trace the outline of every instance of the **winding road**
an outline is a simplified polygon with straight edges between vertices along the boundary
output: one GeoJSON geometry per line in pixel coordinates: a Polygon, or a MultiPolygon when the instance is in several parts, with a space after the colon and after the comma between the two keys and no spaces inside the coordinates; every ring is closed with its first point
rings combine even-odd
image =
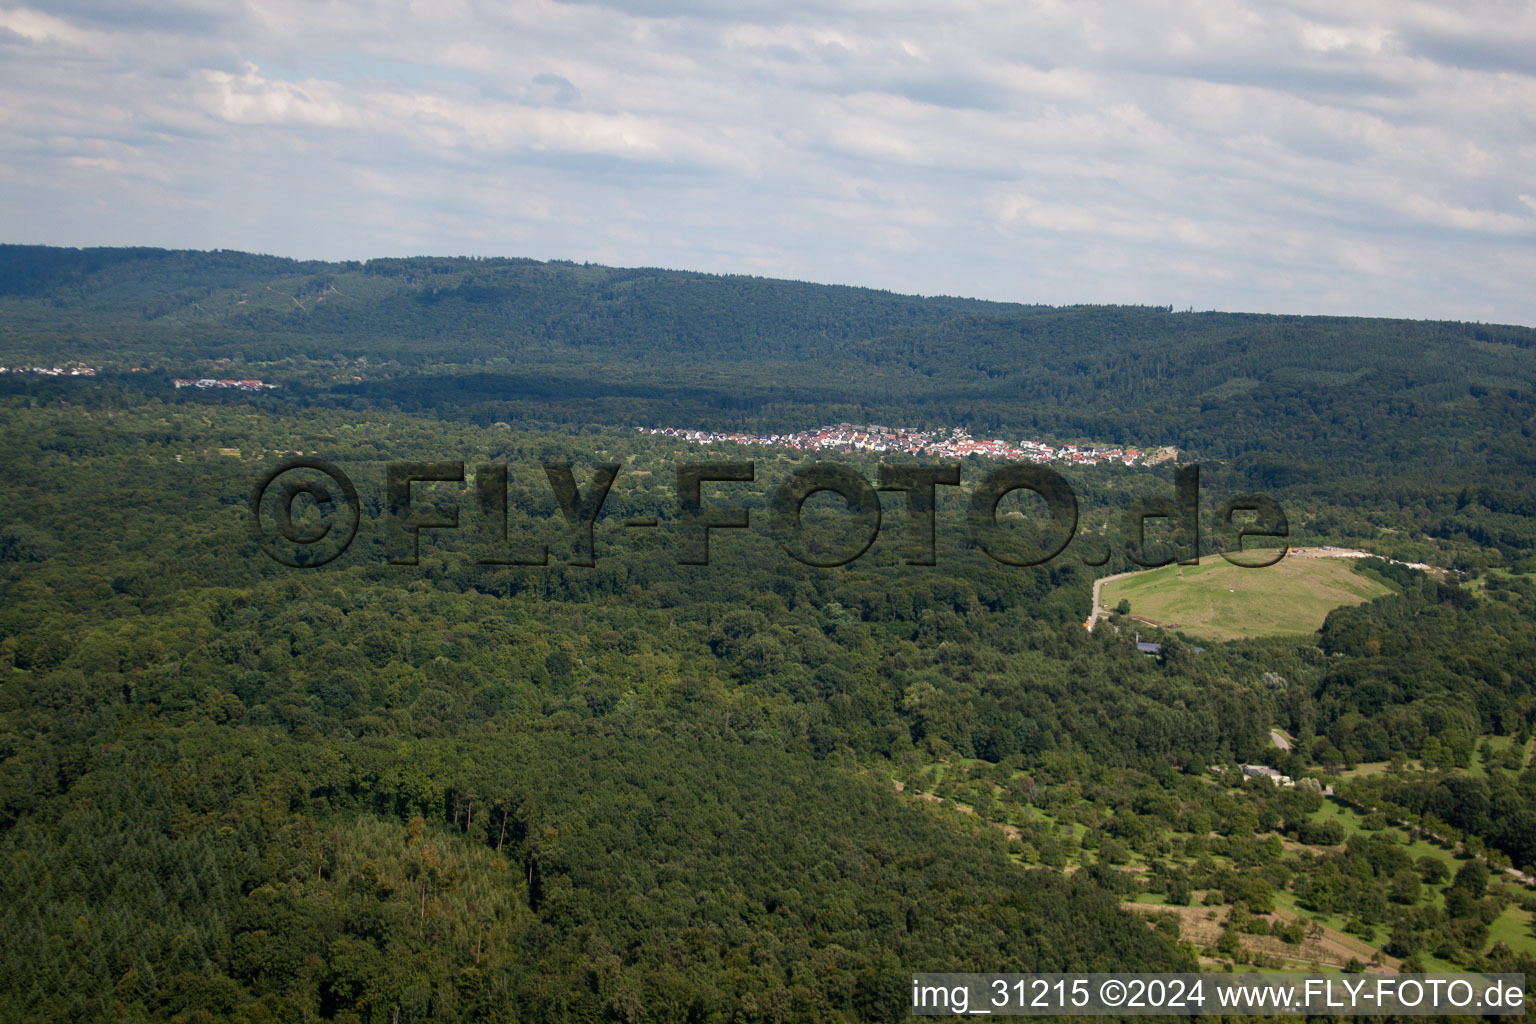
{"type": "Polygon", "coordinates": [[[1105,583],[1138,574],[1133,571],[1103,577],[1094,581],[1092,592],[1092,610],[1089,618],[1085,624],[1086,629],[1092,632],[1100,618],[1108,612],[1101,605],[1101,588],[1105,583]]]}

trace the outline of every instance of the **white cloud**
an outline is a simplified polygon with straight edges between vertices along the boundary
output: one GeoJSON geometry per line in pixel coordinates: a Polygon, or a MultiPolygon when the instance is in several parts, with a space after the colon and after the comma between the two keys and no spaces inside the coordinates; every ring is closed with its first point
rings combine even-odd
{"type": "Polygon", "coordinates": [[[51,16],[43,12],[21,8],[0,10],[0,32],[8,33],[29,43],[83,47],[90,41],[91,34],[63,19],[51,16]]]}
{"type": "Polygon", "coordinates": [[[149,13],[87,0],[0,9],[0,211],[9,241],[251,248],[303,256],[363,257],[413,251],[524,255],[759,273],[1029,301],[1140,301],[1223,308],[1536,321],[1529,283],[1536,243],[1536,8],[1497,0],[1451,6],[1401,0],[1165,0],[1133,6],[1091,0],[933,4],[795,1],[722,6],[685,0],[386,3],[250,0],[238,7],[172,0],[149,13]]]}

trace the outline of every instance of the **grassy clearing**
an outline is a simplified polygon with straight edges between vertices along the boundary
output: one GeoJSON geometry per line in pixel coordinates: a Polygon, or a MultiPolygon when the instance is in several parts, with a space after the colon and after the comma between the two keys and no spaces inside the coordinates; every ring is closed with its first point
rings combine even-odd
{"type": "MultiPolygon", "coordinates": [[[[1453,874],[1462,862],[1452,852],[1421,838],[1414,838],[1409,842],[1405,829],[1390,825],[1388,830],[1399,836],[1399,842],[1413,860],[1417,861],[1420,857],[1427,856],[1443,861],[1453,874]]],[[[1313,817],[1318,820],[1336,819],[1345,830],[1346,836],[1358,833],[1369,836],[1382,834],[1363,828],[1363,817],[1357,812],[1333,799],[1326,799],[1322,807],[1313,817]]]]}
{"type": "Polygon", "coordinates": [[[1356,571],[1348,559],[1288,557],[1272,567],[1247,569],[1234,566],[1217,556],[1209,556],[1196,566],[1170,565],[1109,582],[1102,589],[1102,604],[1113,610],[1121,600],[1129,600],[1132,616],[1203,639],[1219,641],[1268,636],[1307,635],[1320,628],[1328,612],[1340,606],[1359,604],[1390,592],[1387,586],[1356,571]]]}
{"type": "Polygon", "coordinates": [[[1363,818],[1357,812],[1334,799],[1324,799],[1322,807],[1312,816],[1318,820],[1337,819],[1348,833],[1365,831],[1362,826],[1363,818]]]}
{"type": "MultiPolygon", "coordinates": [[[[1309,935],[1300,945],[1291,945],[1275,937],[1244,934],[1239,939],[1248,954],[1259,954],[1282,965],[1280,971],[1312,970],[1318,968],[1342,968],[1352,957],[1365,961],[1378,958],[1390,969],[1395,970],[1400,962],[1382,953],[1378,946],[1346,933],[1314,916],[1290,906],[1284,906],[1277,898],[1276,911],[1265,916],[1274,922],[1287,923],[1294,921],[1315,922],[1321,926],[1322,935],[1309,935]]],[[[1178,907],[1157,906],[1138,899],[1121,904],[1127,909],[1144,913],[1159,911],[1175,914],[1179,918],[1181,938],[1198,946],[1215,946],[1230,912],[1228,908],[1197,905],[1178,907]]]]}
{"type": "Polygon", "coordinates": [[[1531,930],[1532,914],[1515,906],[1505,907],[1502,914],[1490,924],[1488,943],[1490,949],[1495,942],[1503,942],[1513,950],[1536,956],[1536,937],[1531,930]]]}
{"type": "MultiPolygon", "coordinates": [[[[1511,737],[1490,734],[1480,736],[1474,746],[1472,756],[1467,769],[1454,769],[1476,777],[1485,777],[1492,771],[1505,771],[1504,758],[1516,741],[1511,737]],[[1490,749],[1492,757],[1491,762],[1483,757],[1482,749],[1485,742],[1490,749]]],[[[1358,762],[1354,767],[1338,772],[1341,778],[1348,780],[1379,774],[1390,770],[1391,765],[1388,761],[1358,762]]],[[[1536,745],[1536,739],[1532,739],[1520,748],[1519,765],[1521,770],[1531,763],[1532,747],[1536,745]]],[[[1402,767],[1410,771],[1423,771],[1422,762],[1415,760],[1405,760],[1402,767]]]]}
{"type": "MultiPolygon", "coordinates": [[[[1494,735],[1481,738],[1474,747],[1468,773],[1479,778],[1489,774],[1490,769],[1497,771],[1503,768],[1504,758],[1516,743],[1512,737],[1494,735]],[[1491,763],[1485,763],[1482,752],[1485,743],[1490,749],[1491,763]]],[[[1519,764],[1523,768],[1528,761],[1528,744],[1526,748],[1520,748],[1519,764]]]]}
{"type": "Polygon", "coordinates": [[[1353,768],[1347,769],[1339,773],[1341,778],[1351,779],[1383,773],[1389,769],[1391,763],[1384,761],[1378,762],[1365,762],[1359,763],[1353,768]]]}
{"type": "MultiPolygon", "coordinates": [[[[1373,951],[1380,951],[1386,937],[1382,928],[1378,928],[1378,942],[1370,943],[1345,931],[1346,920],[1339,916],[1317,913],[1302,907],[1292,892],[1283,891],[1275,894],[1275,905],[1278,911],[1305,922],[1312,922],[1324,927],[1328,935],[1339,937],[1343,942],[1359,944],[1373,951]]],[[[1427,971],[1446,973],[1460,973],[1464,968],[1449,961],[1438,958],[1426,951],[1421,951],[1417,956],[1427,971]]],[[[1368,960],[1369,956],[1359,956],[1362,961],[1368,960]]]]}

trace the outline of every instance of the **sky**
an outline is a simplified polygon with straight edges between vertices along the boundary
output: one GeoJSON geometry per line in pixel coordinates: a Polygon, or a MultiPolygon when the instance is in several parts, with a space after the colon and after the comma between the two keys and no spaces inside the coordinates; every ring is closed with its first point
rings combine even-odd
{"type": "Polygon", "coordinates": [[[1387,0],[879,2],[645,0],[460,2],[171,0],[142,4],[51,0],[0,12],[0,242],[239,249],[305,258],[352,259],[419,254],[531,257],[748,274],[1035,303],[1141,303],[1188,308],[1536,323],[1536,3],[1387,0]]]}

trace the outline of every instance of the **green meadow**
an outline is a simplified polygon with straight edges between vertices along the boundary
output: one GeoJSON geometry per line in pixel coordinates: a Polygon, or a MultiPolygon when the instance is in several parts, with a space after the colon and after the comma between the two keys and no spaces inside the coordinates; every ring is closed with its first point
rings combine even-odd
{"type": "Polygon", "coordinates": [[[1309,634],[1320,628],[1328,612],[1340,606],[1359,604],[1390,592],[1386,585],[1356,571],[1351,559],[1288,556],[1272,567],[1238,568],[1219,556],[1208,556],[1194,566],[1169,565],[1105,583],[1102,596],[1103,607],[1114,609],[1121,600],[1128,600],[1132,617],[1214,642],[1254,637],[1309,634]]]}

